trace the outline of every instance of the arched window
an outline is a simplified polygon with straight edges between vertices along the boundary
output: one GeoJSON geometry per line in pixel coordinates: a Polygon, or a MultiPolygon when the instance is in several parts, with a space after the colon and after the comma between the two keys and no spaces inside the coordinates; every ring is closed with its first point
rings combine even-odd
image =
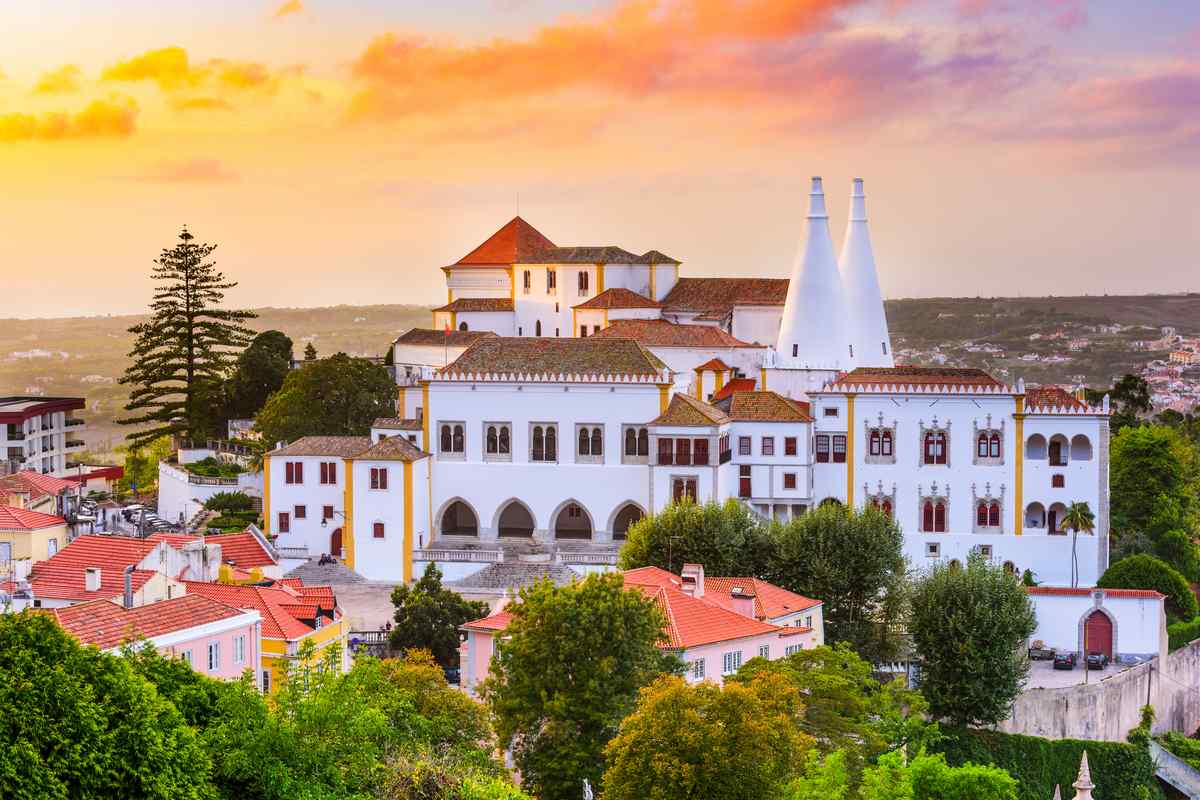
{"type": "Polygon", "coordinates": [[[930,465],[943,465],[947,463],[946,458],[946,437],[944,432],[938,431],[931,431],[925,434],[924,441],[924,463],[930,465]]]}
{"type": "Polygon", "coordinates": [[[542,334],[542,326],[540,320],[535,322],[535,336],[540,337],[542,334]]]}
{"type": "Polygon", "coordinates": [[[540,426],[534,426],[532,434],[532,460],[537,461],[541,461],[545,460],[545,436],[544,429],[540,426]]]}
{"type": "Polygon", "coordinates": [[[639,431],[638,438],[638,456],[648,456],[649,447],[648,440],[648,430],[644,428],[639,431]]]}
{"type": "Polygon", "coordinates": [[[498,454],[499,450],[498,438],[498,434],[496,426],[488,426],[486,436],[486,452],[489,454],[498,454]]]}
{"type": "Polygon", "coordinates": [[[587,429],[581,427],[578,432],[578,454],[585,456],[590,455],[590,437],[587,429]]]}
{"type": "Polygon", "coordinates": [[[999,458],[1001,455],[1001,443],[1000,434],[993,432],[990,437],[989,444],[989,457],[994,458],[999,458]]]}
{"type": "Polygon", "coordinates": [[[499,454],[510,454],[510,433],[508,425],[500,426],[499,432],[498,441],[499,454]]]}
{"type": "Polygon", "coordinates": [[[624,443],[624,452],[626,456],[637,456],[637,431],[633,428],[627,428],[625,432],[624,443]]]}
{"type": "Polygon", "coordinates": [[[988,504],[982,501],[978,504],[977,511],[977,525],[980,527],[984,527],[988,526],[988,504]]]}
{"type": "Polygon", "coordinates": [[[922,521],[922,529],[927,532],[934,532],[934,510],[932,501],[927,501],[923,504],[922,521]]]}
{"type": "Polygon", "coordinates": [[[990,504],[988,518],[988,525],[991,527],[999,527],[1001,523],[1001,511],[1000,504],[994,501],[990,504]]]}
{"type": "Polygon", "coordinates": [[[465,321],[460,323],[458,329],[461,331],[468,331],[468,325],[465,321]]]}
{"type": "Polygon", "coordinates": [[[977,442],[977,456],[980,458],[985,458],[989,457],[989,435],[985,432],[979,434],[977,442]]]}
{"type": "Polygon", "coordinates": [[[869,439],[869,454],[873,456],[877,456],[882,454],[882,448],[881,444],[882,438],[880,432],[877,430],[872,430],[869,439]]]}
{"type": "Polygon", "coordinates": [[[545,444],[546,458],[547,461],[554,461],[557,457],[556,431],[554,426],[547,427],[545,444]]]}
{"type": "Polygon", "coordinates": [[[592,429],[591,438],[591,454],[594,456],[599,456],[603,455],[603,439],[601,429],[597,427],[592,429]]]}
{"type": "Polygon", "coordinates": [[[452,433],[451,426],[447,425],[441,426],[440,443],[440,449],[444,452],[452,452],[452,433]]]}
{"type": "Polygon", "coordinates": [[[934,507],[934,528],[935,532],[946,532],[946,507],[944,502],[938,501],[934,507]]]}
{"type": "Polygon", "coordinates": [[[463,452],[464,448],[464,435],[463,426],[460,424],[455,424],[453,431],[453,451],[459,453],[463,452]]]}
{"type": "Polygon", "coordinates": [[[886,456],[891,456],[893,453],[893,437],[891,431],[884,431],[881,436],[881,455],[886,456]]]}

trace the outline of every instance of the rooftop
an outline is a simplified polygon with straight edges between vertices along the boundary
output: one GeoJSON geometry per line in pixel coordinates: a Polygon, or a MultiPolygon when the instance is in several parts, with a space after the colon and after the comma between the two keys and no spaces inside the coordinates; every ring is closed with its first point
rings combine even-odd
{"type": "MultiPolygon", "coordinates": [[[[29,579],[35,597],[83,601],[95,599],[107,599],[122,595],[124,590],[123,572],[127,567],[138,564],[159,545],[158,541],[88,534],[76,538],[48,560],[37,562],[32,568],[29,579]],[[98,591],[86,591],[85,571],[89,568],[100,568],[101,583],[98,591]]],[[[137,591],[157,573],[151,570],[135,569],[132,574],[133,590],[137,591]]]]}
{"type": "Polygon", "coordinates": [[[577,309],[627,309],[650,308],[661,308],[661,304],[631,290],[620,287],[607,289],[588,300],[573,307],[577,309]]]}
{"type": "Polygon", "coordinates": [[[58,516],[0,504],[0,531],[28,531],[66,525],[66,520],[58,516]]]}
{"type": "Polygon", "coordinates": [[[57,495],[78,490],[78,484],[72,481],[47,475],[29,470],[22,470],[0,478],[0,497],[4,492],[29,494],[31,499],[36,499],[46,495],[57,495]]]}
{"type": "Polygon", "coordinates": [[[665,366],[635,340],[611,337],[563,338],[530,337],[489,337],[476,342],[454,361],[437,372],[441,377],[458,373],[547,375],[630,376],[658,377],[665,366]]]}
{"type": "Polygon", "coordinates": [[[257,567],[274,566],[277,562],[254,534],[248,531],[238,532],[204,536],[186,534],[156,533],[148,537],[148,541],[163,541],[177,549],[189,543],[202,540],[209,544],[215,544],[221,546],[221,562],[247,570],[257,567]]]}
{"type": "Polygon", "coordinates": [[[60,411],[81,410],[86,407],[85,398],[68,397],[26,395],[24,396],[8,396],[0,397],[0,422],[19,422],[40,414],[60,411]]]}
{"type": "Polygon", "coordinates": [[[1057,408],[1077,410],[1086,410],[1088,406],[1066,390],[1056,385],[1044,385],[1026,389],[1026,404],[1031,408],[1057,408]]]}
{"type": "Polygon", "coordinates": [[[755,613],[760,618],[774,618],[820,606],[821,601],[800,595],[754,577],[719,577],[705,576],[705,597],[711,596],[714,601],[723,603],[727,600],[731,600],[732,591],[737,587],[744,594],[749,594],[755,598],[755,613]]]}
{"type": "Polygon", "coordinates": [[[517,215],[489,237],[481,244],[449,267],[492,267],[505,266],[529,261],[541,251],[555,247],[554,243],[517,215]]]}
{"type": "Polygon", "coordinates": [[[1040,596],[1065,596],[1086,597],[1097,591],[1102,591],[1107,597],[1118,598],[1159,599],[1165,598],[1165,595],[1153,590],[1139,589],[1117,589],[1101,588],[1033,586],[1025,588],[1028,594],[1040,596]]]}
{"type": "Polygon", "coordinates": [[[335,456],[345,458],[351,458],[371,447],[370,437],[364,436],[307,436],[272,451],[267,455],[274,456],[335,456]]]}
{"type": "Polygon", "coordinates": [[[757,278],[680,278],[663,300],[663,306],[672,311],[706,312],[711,317],[722,317],[738,305],[784,306],[789,284],[789,279],[757,278]]]}
{"type": "Polygon", "coordinates": [[[468,331],[432,329],[413,328],[394,340],[394,344],[421,346],[444,346],[463,347],[468,346],[480,338],[488,336],[496,336],[492,331],[468,331]]]}
{"type": "Polygon", "coordinates": [[[374,420],[371,427],[375,429],[416,430],[421,430],[422,426],[422,420],[414,418],[393,418],[378,418],[374,420]]]}
{"type": "Polygon", "coordinates": [[[318,613],[335,620],[341,617],[331,587],[306,587],[285,579],[273,582],[269,585],[237,585],[189,581],[185,583],[188,593],[205,596],[233,607],[258,611],[262,616],[262,634],[264,638],[296,640],[317,629],[314,615],[318,613]]]}
{"type": "Polygon", "coordinates": [[[242,615],[242,610],[201,595],[186,595],[135,608],[128,609],[107,599],[96,600],[43,612],[52,615],[61,627],[85,645],[94,645],[104,650],[129,642],[177,632],[242,615]]]}
{"type": "Polygon", "coordinates": [[[894,367],[860,367],[843,374],[830,385],[835,388],[858,385],[911,385],[936,386],[1003,388],[1003,384],[983,370],[974,368],[898,366],[894,367]]]}
{"type": "Polygon", "coordinates": [[[728,423],[730,419],[723,411],[716,407],[681,392],[677,392],[673,396],[666,411],[648,424],[656,426],[689,427],[695,426],[708,427],[728,423]]]}
{"type": "Polygon", "coordinates": [[[659,347],[725,348],[763,347],[761,345],[748,343],[737,339],[718,327],[709,325],[676,324],[662,319],[623,319],[614,321],[608,326],[588,338],[624,338],[633,339],[646,346],[659,347]]]}
{"type": "Polygon", "coordinates": [[[402,436],[388,436],[357,455],[356,458],[371,461],[388,461],[413,462],[428,457],[429,453],[424,452],[402,436]]]}
{"type": "Polygon", "coordinates": [[[721,389],[714,393],[712,398],[713,402],[718,402],[738,392],[745,392],[754,391],[757,385],[757,381],[749,378],[733,378],[726,383],[721,389]]]}
{"type": "Polygon", "coordinates": [[[721,359],[714,357],[694,368],[697,371],[705,370],[710,371],[728,371],[732,368],[725,364],[721,359]]]}
{"type": "Polygon", "coordinates": [[[771,391],[747,391],[734,393],[729,396],[727,412],[729,417],[736,421],[787,422],[809,422],[814,421],[809,413],[797,402],[771,391]]]}
{"type": "Polygon", "coordinates": [[[519,263],[544,264],[656,264],[664,263],[675,264],[681,263],[653,249],[642,255],[638,255],[617,246],[600,246],[554,247],[540,251],[531,258],[519,263]]]}

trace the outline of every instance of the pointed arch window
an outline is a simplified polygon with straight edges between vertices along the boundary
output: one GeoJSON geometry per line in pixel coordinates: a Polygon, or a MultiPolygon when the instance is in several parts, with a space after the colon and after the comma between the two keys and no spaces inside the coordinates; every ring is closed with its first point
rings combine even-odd
{"type": "Polygon", "coordinates": [[[893,518],[893,506],[890,500],[885,499],[880,505],[880,509],[884,515],[890,519],[893,518]]]}
{"type": "Polygon", "coordinates": [[[882,455],[882,435],[880,431],[876,430],[872,430],[869,439],[869,455],[874,456],[878,456],[882,455]]]}
{"type": "Polygon", "coordinates": [[[923,447],[923,460],[926,465],[945,465],[947,461],[947,445],[946,434],[942,431],[930,431],[925,433],[923,447]]]}
{"type": "Polygon", "coordinates": [[[1001,514],[1000,503],[993,501],[989,507],[989,514],[988,523],[989,527],[999,527],[1001,523],[1001,514]]]}
{"type": "Polygon", "coordinates": [[[511,427],[509,423],[489,422],[485,424],[485,450],[484,454],[485,460],[494,461],[511,461],[511,427]]]}
{"type": "Polygon", "coordinates": [[[464,422],[444,422],[439,425],[439,455],[444,458],[463,459],[465,448],[464,422]]]}
{"type": "Polygon", "coordinates": [[[1001,439],[999,433],[993,432],[989,438],[989,458],[1000,458],[1001,454],[1001,439]]]}
{"type": "Polygon", "coordinates": [[[988,503],[982,501],[978,503],[977,512],[977,525],[980,527],[987,527],[989,523],[988,503]]]}

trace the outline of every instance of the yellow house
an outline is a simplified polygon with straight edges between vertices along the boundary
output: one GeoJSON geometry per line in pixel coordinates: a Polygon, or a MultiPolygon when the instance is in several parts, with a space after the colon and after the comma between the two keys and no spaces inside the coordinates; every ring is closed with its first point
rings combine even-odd
{"type": "Polygon", "coordinates": [[[304,642],[312,642],[315,648],[310,661],[320,661],[328,647],[335,644],[340,647],[339,669],[344,672],[349,668],[348,638],[349,624],[338,607],[332,588],[327,586],[304,586],[299,579],[280,579],[267,586],[196,582],[186,582],[188,593],[203,595],[237,608],[258,610],[262,617],[262,652],[258,680],[260,688],[266,693],[273,693],[278,688],[290,665],[298,663],[304,642]]]}
{"type": "Polygon", "coordinates": [[[59,548],[66,545],[68,533],[66,520],[58,516],[0,504],[0,577],[22,579],[26,577],[33,563],[45,560],[57,553],[59,548]]]}

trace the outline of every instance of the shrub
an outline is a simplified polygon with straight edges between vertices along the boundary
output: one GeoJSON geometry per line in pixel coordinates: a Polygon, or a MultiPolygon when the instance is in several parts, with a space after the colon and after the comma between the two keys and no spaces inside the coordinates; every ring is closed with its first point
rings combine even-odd
{"type": "Polygon", "coordinates": [[[1147,750],[1130,744],[1066,739],[1054,740],[990,731],[956,728],[942,728],[943,737],[930,747],[931,751],[945,753],[949,765],[958,766],[968,763],[996,765],[1008,771],[1019,783],[1018,800],[1043,800],[1053,796],[1055,785],[1067,788],[1076,780],[1083,750],[1087,750],[1092,779],[1105,800],[1160,800],[1163,796],[1155,778],[1155,768],[1147,750]]]}
{"type": "Polygon", "coordinates": [[[1177,622],[1168,626],[1169,650],[1174,651],[1200,638],[1200,616],[1188,622],[1177,622]]]}
{"type": "Polygon", "coordinates": [[[212,511],[229,512],[250,511],[253,505],[251,497],[241,492],[218,492],[203,504],[205,508],[212,511]]]}
{"type": "Polygon", "coordinates": [[[1146,554],[1139,554],[1122,559],[1109,567],[1101,577],[1097,584],[1101,588],[1155,590],[1166,595],[1166,608],[1169,617],[1174,620],[1191,620],[1199,614],[1196,598],[1183,575],[1164,561],[1146,554]]]}
{"type": "Polygon", "coordinates": [[[236,463],[227,463],[210,456],[204,459],[184,465],[185,469],[197,476],[207,477],[235,478],[246,470],[236,463]]]}

